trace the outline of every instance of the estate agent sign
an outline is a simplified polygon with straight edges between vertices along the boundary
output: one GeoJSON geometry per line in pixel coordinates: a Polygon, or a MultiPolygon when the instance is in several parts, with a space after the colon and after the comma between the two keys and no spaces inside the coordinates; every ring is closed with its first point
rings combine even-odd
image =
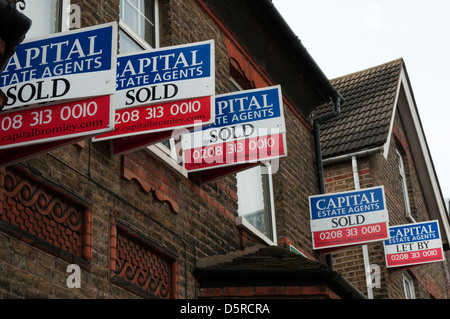
{"type": "Polygon", "coordinates": [[[285,124],[280,86],[237,92],[216,96],[215,101],[215,123],[187,134],[182,135],[182,147],[185,167],[188,172],[200,171],[245,163],[256,163],[260,161],[283,157],[287,155],[285,136],[285,124]]]}
{"type": "Polygon", "coordinates": [[[0,75],[0,85],[8,98],[8,102],[4,110],[46,102],[54,102],[62,100],[84,98],[111,94],[115,93],[117,27],[115,23],[111,23],[77,30],[54,34],[46,37],[27,40],[18,46],[15,53],[8,61],[0,75]]]}
{"type": "Polygon", "coordinates": [[[119,56],[117,60],[115,123],[115,131],[95,137],[94,141],[120,138],[163,131],[169,131],[179,128],[187,128],[192,127],[196,124],[203,125],[214,123],[215,64],[214,57],[214,40],[191,44],[169,47],[119,56]]]}
{"type": "Polygon", "coordinates": [[[361,244],[376,241],[384,240],[389,237],[388,230],[388,214],[385,203],[384,186],[346,192],[320,195],[309,197],[311,223],[311,228],[313,240],[313,248],[318,249],[338,247],[361,244]]]}
{"type": "Polygon", "coordinates": [[[397,226],[393,226],[389,228],[390,238],[384,242],[384,247],[387,267],[391,267],[412,266],[425,263],[436,262],[444,260],[443,250],[438,221],[431,221],[427,222],[417,223],[397,226]]]}
{"type": "Polygon", "coordinates": [[[15,54],[9,59],[0,77],[0,84],[9,99],[4,111],[0,115],[0,150],[73,139],[89,137],[113,130],[114,101],[116,69],[117,27],[116,22],[78,30],[55,34],[46,37],[26,41],[17,47],[15,54]]]}

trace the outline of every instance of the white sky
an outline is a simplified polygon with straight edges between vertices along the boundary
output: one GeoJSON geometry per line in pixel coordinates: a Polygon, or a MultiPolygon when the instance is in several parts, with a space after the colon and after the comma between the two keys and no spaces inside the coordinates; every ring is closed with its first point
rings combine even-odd
{"type": "Polygon", "coordinates": [[[272,0],[275,6],[329,79],[341,76],[368,68],[400,58],[404,59],[426,137],[444,197],[450,197],[450,96],[447,95],[450,90],[450,78],[447,73],[450,69],[450,0],[319,0],[272,0]]]}

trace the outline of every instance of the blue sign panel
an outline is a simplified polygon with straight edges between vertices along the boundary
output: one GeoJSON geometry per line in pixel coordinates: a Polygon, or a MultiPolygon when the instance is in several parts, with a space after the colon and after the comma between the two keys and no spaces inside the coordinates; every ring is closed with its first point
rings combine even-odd
{"type": "Polygon", "coordinates": [[[235,93],[218,96],[217,95],[215,100],[216,106],[216,120],[214,124],[209,126],[204,127],[204,130],[214,128],[231,125],[238,125],[263,120],[268,120],[282,117],[282,107],[279,87],[272,87],[265,89],[235,92],[235,93]]]}
{"type": "Polygon", "coordinates": [[[432,240],[440,238],[439,233],[439,227],[437,221],[428,222],[417,224],[410,224],[399,226],[391,226],[389,229],[390,239],[385,241],[385,245],[395,245],[401,243],[409,243],[422,241],[427,240],[432,240]]]}
{"type": "Polygon", "coordinates": [[[346,192],[313,196],[309,197],[310,203],[311,220],[314,220],[335,217],[357,214],[374,212],[379,211],[386,210],[384,195],[384,187],[375,187],[361,190],[346,192]]]}
{"type": "Polygon", "coordinates": [[[112,27],[67,34],[62,36],[55,36],[31,42],[25,42],[18,46],[15,53],[5,66],[3,72],[0,76],[2,86],[18,83],[22,80],[32,77],[38,79],[71,74],[76,74],[106,70],[111,69],[111,50],[103,48],[110,48],[112,39],[112,27]]]}
{"type": "Polygon", "coordinates": [[[0,75],[0,85],[8,98],[6,109],[26,105],[36,105],[43,102],[53,102],[58,100],[80,98],[112,94],[114,93],[117,27],[115,22],[103,25],[62,33],[53,34],[44,38],[31,39],[22,43],[17,47],[14,55],[9,59],[0,75]]]}
{"type": "Polygon", "coordinates": [[[159,50],[142,52],[138,54],[119,56],[117,59],[117,91],[158,83],[165,83],[180,80],[187,80],[210,77],[211,75],[211,43],[203,43],[193,46],[184,46],[174,47],[169,49],[165,48],[159,50]]]}
{"type": "Polygon", "coordinates": [[[116,109],[144,105],[149,105],[171,101],[188,99],[209,96],[213,96],[215,92],[214,40],[163,48],[118,56],[117,60],[116,97],[116,109]]]}

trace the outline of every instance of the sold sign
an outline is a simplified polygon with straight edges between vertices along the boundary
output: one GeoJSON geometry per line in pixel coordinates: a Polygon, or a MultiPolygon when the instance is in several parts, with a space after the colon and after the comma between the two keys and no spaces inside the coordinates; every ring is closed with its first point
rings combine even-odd
{"type": "Polygon", "coordinates": [[[286,140],[285,135],[286,131],[282,100],[281,86],[270,87],[236,92],[215,96],[215,123],[182,135],[183,164],[188,172],[221,169],[226,166],[234,166],[241,164],[257,163],[261,161],[281,158],[287,155],[286,140]]]}
{"type": "Polygon", "coordinates": [[[389,237],[388,230],[388,214],[385,203],[384,189],[382,186],[360,190],[339,193],[319,195],[309,197],[311,221],[311,228],[313,240],[313,249],[319,249],[361,244],[376,241],[384,240],[389,237]]]}
{"type": "Polygon", "coordinates": [[[94,137],[93,142],[111,139],[113,143],[114,153],[135,150],[160,141],[162,137],[170,138],[171,131],[182,128],[188,129],[198,125],[207,125],[213,123],[215,118],[214,109],[215,75],[214,50],[214,40],[169,47],[148,51],[121,55],[117,58],[117,67],[115,103],[115,128],[112,132],[94,137]],[[130,149],[124,139],[129,137],[134,142],[130,149]],[[169,133],[163,135],[164,130],[169,133]]]}

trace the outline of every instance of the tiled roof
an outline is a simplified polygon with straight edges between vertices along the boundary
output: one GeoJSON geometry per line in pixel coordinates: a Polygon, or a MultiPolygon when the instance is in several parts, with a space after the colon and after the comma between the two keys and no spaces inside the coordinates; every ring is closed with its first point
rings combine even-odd
{"type": "MultiPolygon", "coordinates": [[[[324,159],[372,148],[383,145],[386,141],[388,134],[399,81],[401,69],[403,65],[403,59],[398,59],[387,63],[331,80],[332,85],[341,93],[345,100],[341,107],[341,112],[339,116],[321,124],[321,135],[322,154],[324,159]]],[[[332,111],[334,106],[330,103],[322,106],[316,110],[316,117],[332,111]]]]}

